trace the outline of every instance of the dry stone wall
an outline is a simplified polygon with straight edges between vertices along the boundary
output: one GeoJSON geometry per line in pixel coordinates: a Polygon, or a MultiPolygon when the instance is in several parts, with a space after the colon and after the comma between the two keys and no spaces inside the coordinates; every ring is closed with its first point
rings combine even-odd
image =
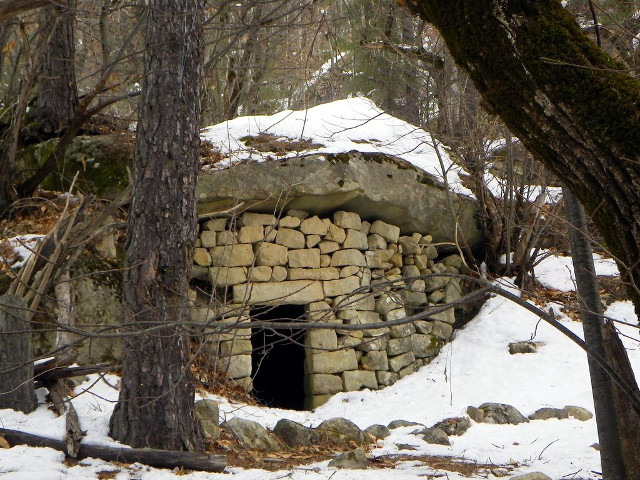
{"type": "Polygon", "coordinates": [[[448,277],[428,275],[447,272],[458,273],[463,263],[458,254],[436,261],[438,253],[430,235],[419,233],[401,237],[399,227],[379,220],[367,222],[354,212],[336,211],[331,218],[320,218],[303,211],[290,210],[278,219],[275,215],[247,212],[235,218],[215,218],[202,223],[194,257],[193,278],[210,283],[213,293],[207,305],[197,301],[194,318],[218,327],[217,333],[208,337],[217,362],[216,368],[248,390],[252,389],[251,330],[241,325],[249,319],[250,309],[258,305],[304,305],[305,320],[335,324],[337,328],[309,330],[305,336],[305,407],[313,408],[327,401],[334,393],[365,388],[376,389],[392,384],[430,361],[453,332],[454,313],[452,309],[409,324],[385,327],[385,323],[424,310],[426,306],[455,301],[462,295],[458,280],[448,277]],[[364,330],[339,329],[339,325],[372,325],[364,330]]]}

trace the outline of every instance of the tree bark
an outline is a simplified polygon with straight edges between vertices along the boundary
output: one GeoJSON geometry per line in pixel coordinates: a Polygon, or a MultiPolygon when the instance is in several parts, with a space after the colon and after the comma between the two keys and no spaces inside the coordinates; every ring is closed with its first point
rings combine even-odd
{"type": "Polygon", "coordinates": [[[46,7],[42,13],[42,34],[50,36],[44,50],[40,72],[37,83],[38,93],[35,112],[37,126],[36,131],[45,138],[59,136],[70,126],[78,105],[78,97],[75,72],[75,48],[74,31],[76,0],[66,0],[59,5],[46,7]]]}
{"type": "Polygon", "coordinates": [[[640,274],[640,103],[640,82],[627,73],[623,65],[612,59],[585,36],[571,14],[556,0],[523,1],[518,0],[407,0],[409,8],[439,29],[457,63],[468,71],[487,107],[502,118],[508,127],[532,153],[574,192],[593,219],[609,248],[619,261],[624,278],[629,283],[636,310],[640,310],[640,296],[636,287],[640,274]]]}
{"type": "Polygon", "coordinates": [[[203,43],[201,25],[204,0],[151,0],[149,6],[145,43],[145,70],[139,112],[137,146],[134,175],[134,191],[129,214],[123,294],[126,333],[120,397],[109,424],[113,438],[135,447],[148,447],[172,450],[197,450],[203,447],[204,435],[194,415],[194,385],[188,366],[188,340],[181,324],[189,319],[187,287],[197,227],[195,188],[199,164],[200,88],[203,43]],[[161,326],[151,332],[145,330],[161,326]]]}
{"type": "Polygon", "coordinates": [[[2,295],[0,299],[0,408],[10,408],[28,413],[34,410],[37,405],[33,381],[34,375],[33,357],[29,323],[27,319],[27,304],[21,296],[13,295],[2,295]]]}

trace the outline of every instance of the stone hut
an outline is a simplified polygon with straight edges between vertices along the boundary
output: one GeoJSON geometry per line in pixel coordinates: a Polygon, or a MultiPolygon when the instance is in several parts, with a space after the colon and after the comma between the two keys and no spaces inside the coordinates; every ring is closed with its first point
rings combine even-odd
{"type": "Polygon", "coordinates": [[[266,404],[283,408],[311,409],[324,403],[337,392],[382,388],[413,372],[431,360],[453,332],[454,308],[422,320],[388,327],[384,323],[423,311],[430,306],[460,299],[461,289],[457,280],[437,273],[457,273],[462,267],[461,257],[455,254],[440,259],[431,237],[425,231],[403,236],[399,227],[381,220],[363,221],[357,213],[339,210],[321,218],[306,211],[291,209],[278,216],[247,211],[235,217],[208,219],[202,223],[194,257],[193,276],[196,289],[194,319],[206,324],[212,334],[203,336],[205,351],[210,353],[215,369],[254,394],[266,404]],[[269,321],[316,322],[336,325],[335,329],[276,329],[268,327],[269,321]],[[372,327],[357,330],[339,329],[339,325],[368,325],[372,327]],[[261,321],[261,325],[247,328],[242,325],[249,321],[261,321]]]}

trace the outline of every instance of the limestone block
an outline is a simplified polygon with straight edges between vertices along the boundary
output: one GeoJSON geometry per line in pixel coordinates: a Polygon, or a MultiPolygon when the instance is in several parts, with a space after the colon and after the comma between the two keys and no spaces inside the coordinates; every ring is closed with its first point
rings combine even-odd
{"type": "Polygon", "coordinates": [[[437,249],[436,247],[432,245],[428,245],[423,251],[427,256],[429,260],[434,260],[438,255],[437,249]]]}
{"type": "Polygon", "coordinates": [[[345,229],[331,223],[328,228],[328,233],[325,237],[325,240],[337,242],[338,244],[342,244],[346,238],[346,234],[345,229]]]}
{"type": "Polygon", "coordinates": [[[305,396],[304,405],[305,410],[312,410],[326,403],[332,396],[331,394],[325,394],[321,395],[309,395],[305,396]]]}
{"type": "Polygon", "coordinates": [[[303,268],[320,269],[320,249],[303,249],[305,248],[297,250],[290,250],[288,254],[288,263],[290,268],[303,268]]]}
{"type": "MultiPolygon", "coordinates": [[[[338,336],[338,348],[351,348],[356,347],[362,343],[364,337],[363,332],[359,331],[349,331],[344,334],[338,336]]],[[[356,356],[363,353],[360,351],[356,351],[356,356]]]]}
{"type": "Polygon", "coordinates": [[[218,266],[229,267],[248,266],[252,265],[254,261],[254,256],[252,246],[248,244],[239,244],[235,245],[229,245],[219,246],[209,249],[212,259],[212,266],[218,266]]]}
{"type": "Polygon", "coordinates": [[[241,227],[238,234],[238,243],[255,243],[260,242],[264,240],[264,227],[260,225],[250,225],[241,227]]]}
{"type": "MultiPolygon", "coordinates": [[[[439,321],[428,322],[431,324],[431,333],[437,337],[443,340],[447,341],[453,332],[453,328],[451,324],[446,323],[439,321]]],[[[426,331],[421,333],[427,333],[426,331]]]]}
{"type": "Polygon", "coordinates": [[[388,340],[387,349],[386,349],[389,356],[398,355],[403,354],[412,350],[413,345],[410,337],[401,337],[399,338],[392,338],[388,340]]]}
{"type": "Polygon", "coordinates": [[[392,372],[381,370],[376,372],[376,376],[379,386],[387,386],[391,385],[400,379],[399,374],[392,372]]]}
{"type": "Polygon", "coordinates": [[[460,284],[458,280],[453,277],[446,286],[445,289],[445,298],[444,303],[453,303],[459,300],[462,296],[462,290],[460,284]]]}
{"type": "Polygon", "coordinates": [[[278,226],[281,228],[296,228],[300,226],[302,219],[298,217],[288,215],[283,217],[278,221],[278,226]]]}
{"type": "Polygon", "coordinates": [[[251,377],[243,377],[241,378],[233,379],[233,383],[234,383],[240,387],[246,392],[250,392],[253,388],[253,381],[251,377]]]}
{"type": "Polygon", "coordinates": [[[398,372],[405,367],[411,364],[415,361],[415,356],[412,351],[408,351],[399,355],[393,356],[389,356],[388,360],[389,362],[389,367],[390,371],[394,372],[398,372]]]}
{"type": "Polygon", "coordinates": [[[343,391],[343,384],[342,379],[339,375],[321,374],[311,374],[304,377],[304,389],[306,394],[313,395],[334,394],[343,391]]]}
{"type": "Polygon", "coordinates": [[[367,221],[362,221],[360,229],[360,231],[368,235],[370,233],[371,223],[367,221]]]}
{"type": "Polygon", "coordinates": [[[437,304],[443,302],[445,298],[445,293],[443,289],[439,289],[434,291],[429,294],[428,298],[430,303],[433,304],[437,304]]]}
{"type": "Polygon", "coordinates": [[[305,359],[305,373],[309,374],[316,373],[340,373],[347,370],[357,370],[357,361],[354,349],[347,349],[345,350],[338,350],[334,352],[324,352],[307,355],[305,359]]]}
{"type": "Polygon", "coordinates": [[[362,267],[352,266],[345,266],[340,269],[340,278],[345,278],[360,273],[362,267]]]}
{"type": "Polygon", "coordinates": [[[362,370],[354,370],[352,371],[345,371],[342,375],[343,385],[344,391],[357,391],[366,388],[374,390],[378,390],[378,384],[375,373],[374,371],[362,370]]]}
{"type": "Polygon", "coordinates": [[[340,245],[336,242],[332,241],[323,241],[318,244],[321,254],[327,254],[332,253],[340,249],[340,245]]]}
{"type": "Polygon", "coordinates": [[[345,296],[339,296],[334,298],[333,305],[337,309],[352,309],[362,311],[373,311],[375,307],[375,299],[372,294],[363,293],[361,294],[356,294],[345,296]]]}
{"type": "Polygon", "coordinates": [[[426,287],[425,282],[423,279],[419,279],[412,282],[410,286],[410,290],[417,293],[424,293],[426,287]]]}
{"type": "Polygon", "coordinates": [[[416,334],[411,337],[412,349],[416,357],[425,358],[433,357],[437,355],[444,341],[433,335],[424,335],[416,334]]]}
{"type": "Polygon", "coordinates": [[[219,355],[222,357],[229,357],[233,355],[251,355],[253,348],[250,340],[244,339],[233,339],[235,340],[224,341],[220,342],[219,347],[219,355]]]}
{"type": "Polygon", "coordinates": [[[278,230],[275,228],[270,226],[266,226],[265,228],[264,226],[265,233],[264,242],[270,243],[274,243],[277,235],[278,230]]]}
{"type": "MultiPolygon", "coordinates": [[[[104,237],[96,243],[96,248],[101,255],[102,256],[109,256],[107,249],[111,249],[110,244],[113,244],[113,248],[115,249],[115,244],[113,240],[113,235],[111,235],[111,241],[107,241],[108,245],[103,245],[104,237]]],[[[194,244],[195,248],[201,247],[201,238],[197,237],[194,244]]],[[[115,252],[114,255],[110,257],[112,258],[115,256],[115,252]]]]}
{"type": "Polygon", "coordinates": [[[312,248],[318,245],[322,239],[323,238],[319,235],[307,235],[305,238],[305,244],[306,248],[312,248]]]}
{"type": "Polygon", "coordinates": [[[333,253],[330,265],[333,266],[345,266],[352,265],[365,267],[367,265],[363,253],[356,249],[346,249],[344,250],[339,250],[333,253]]]}
{"type": "Polygon", "coordinates": [[[367,287],[371,285],[372,275],[370,269],[365,269],[364,268],[362,272],[357,274],[357,275],[360,279],[360,285],[364,287],[365,286],[367,287]]]}
{"type": "MultiPolygon", "coordinates": [[[[306,334],[304,343],[306,347],[312,350],[336,350],[338,347],[336,330],[322,329],[317,330],[309,330],[306,334]]],[[[329,393],[328,391],[323,393],[329,393]]]]}
{"type": "Polygon", "coordinates": [[[285,246],[272,243],[263,243],[256,245],[256,265],[261,266],[275,266],[286,265],[288,261],[288,250],[285,246]]]}
{"type": "Polygon", "coordinates": [[[325,255],[321,254],[321,258],[320,260],[321,264],[321,268],[329,267],[330,266],[331,256],[329,255],[325,255]]]}
{"type": "Polygon", "coordinates": [[[414,265],[421,271],[428,268],[428,259],[427,255],[421,254],[414,256],[414,265]]]}
{"type": "Polygon", "coordinates": [[[272,276],[272,267],[266,266],[254,266],[249,268],[248,274],[248,278],[250,281],[261,282],[267,282],[271,280],[272,276]]]}
{"type": "Polygon", "coordinates": [[[306,280],[298,280],[296,281],[288,281],[268,283],[242,284],[233,286],[233,299],[235,303],[241,303],[245,301],[252,305],[278,301],[289,304],[305,305],[311,302],[322,300],[325,296],[322,287],[322,282],[306,280]]]}
{"type": "Polygon", "coordinates": [[[292,229],[288,228],[280,228],[277,233],[275,241],[276,244],[283,245],[289,248],[294,249],[305,249],[305,238],[304,234],[297,230],[292,229]]]}
{"type": "Polygon", "coordinates": [[[211,265],[211,256],[209,252],[206,248],[195,248],[194,253],[193,259],[196,264],[200,266],[207,266],[211,265]]]}
{"type": "Polygon", "coordinates": [[[263,225],[273,226],[277,225],[277,220],[275,216],[270,214],[265,214],[249,212],[245,212],[239,219],[238,224],[240,227],[245,226],[254,226],[258,225],[265,226],[263,225]]]}
{"type": "Polygon", "coordinates": [[[422,366],[421,363],[414,362],[401,369],[398,373],[401,379],[415,372],[422,366]]]}
{"type": "Polygon", "coordinates": [[[360,250],[367,250],[369,247],[367,239],[367,235],[357,230],[352,229],[348,229],[346,237],[343,244],[343,248],[347,249],[352,248],[360,250]]]}
{"type": "Polygon", "coordinates": [[[247,281],[247,267],[213,267],[209,269],[209,280],[210,284],[216,287],[223,287],[235,285],[243,283],[247,281]]]}
{"type": "Polygon", "coordinates": [[[366,262],[368,267],[374,269],[382,268],[382,260],[379,251],[367,251],[364,253],[366,262]]]}
{"type": "MultiPolygon", "coordinates": [[[[290,280],[308,279],[313,280],[337,280],[339,277],[339,270],[334,267],[327,267],[325,268],[315,268],[311,269],[305,268],[292,268],[288,269],[288,274],[287,278],[290,280]]],[[[293,251],[288,254],[294,253],[293,251]]]]}
{"type": "Polygon", "coordinates": [[[207,248],[212,248],[216,246],[217,233],[213,231],[203,230],[200,234],[199,239],[200,237],[200,242],[202,247],[207,248]]]}
{"type": "Polygon", "coordinates": [[[407,316],[406,311],[404,307],[400,307],[382,314],[384,318],[385,321],[391,321],[401,319],[406,317],[407,316]]]}
{"type": "Polygon", "coordinates": [[[425,235],[421,237],[421,238],[418,242],[419,244],[424,245],[428,245],[432,242],[433,238],[431,235],[425,235]]]}
{"type": "Polygon", "coordinates": [[[402,251],[404,255],[413,255],[421,253],[421,248],[416,241],[412,237],[408,236],[402,236],[398,238],[398,244],[402,247],[402,251]]]}
{"type": "Polygon", "coordinates": [[[426,305],[428,302],[427,295],[423,292],[416,292],[405,290],[403,290],[400,294],[403,301],[404,307],[420,307],[426,305]]]}
{"type": "Polygon", "coordinates": [[[402,267],[402,273],[403,277],[407,278],[410,277],[416,277],[420,276],[420,272],[418,267],[414,265],[406,265],[402,267]]]}
{"type": "Polygon", "coordinates": [[[343,211],[338,211],[334,213],[333,222],[338,226],[343,228],[356,229],[360,230],[362,223],[360,216],[356,213],[343,211]]]}
{"type": "MultiPolygon", "coordinates": [[[[433,322],[426,321],[424,320],[420,320],[413,323],[415,327],[417,332],[421,334],[431,334],[433,330],[433,322]]],[[[447,325],[448,326],[452,328],[451,326],[447,325]]]]}
{"type": "Polygon", "coordinates": [[[288,273],[286,268],[282,266],[273,266],[272,270],[271,281],[278,282],[280,282],[286,280],[287,278],[288,273]]]}
{"type": "Polygon", "coordinates": [[[203,266],[195,265],[196,264],[192,265],[190,274],[192,279],[196,279],[206,281],[208,281],[208,268],[203,266]]]}
{"type": "Polygon", "coordinates": [[[227,220],[226,218],[216,218],[205,221],[203,224],[203,230],[217,232],[225,230],[226,226],[227,220]]]}
{"type": "Polygon", "coordinates": [[[378,351],[386,351],[388,340],[385,336],[381,336],[377,337],[372,337],[364,339],[356,348],[361,351],[365,352],[378,351]]]}
{"type": "Polygon", "coordinates": [[[327,233],[329,228],[332,223],[330,219],[328,218],[322,218],[321,220],[325,225],[327,228],[327,233]]]}
{"type": "Polygon", "coordinates": [[[387,250],[387,242],[381,235],[373,233],[373,234],[368,235],[367,240],[369,250],[387,250]]]}
{"type": "Polygon", "coordinates": [[[323,281],[324,293],[326,297],[333,297],[341,295],[345,295],[350,293],[359,288],[360,284],[358,277],[354,276],[343,278],[344,279],[323,281]]]}
{"type": "Polygon", "coordinates": [[[373,371],[380,370],[388,370],[388,359],[386,351],[371,351],[365,354],[360,358],[360,363],[364,369],[373,371]]]}
{"type": "Polygon", "coordinates": [[[397,252],[398,253],[394,253],[390,258],[389,261],[393,266],[397,268],[401,268],[403,265],[403,258],[402,254],[397,252]]]}
{"type": "Polygon", "coordinates": [[[396,226],[386,223],[380,220],[377,220],[372,223],[370,230],[370,233],[374,233],[378,234],[382,237],[389,242],[396,243],[398,240],[400,233],[400,228],[396,226]]]}
{"type": "Polygon", "coordinates": [[[216,244],[220,246],[233,245],[239,242],[237,240],[238,232],[236,231],[223,230],[225,231],[217,232],[216,244]]]}
{"type": "Polygon", "coordinates": [[[402,297],[399,293],[391,292],[384,292],[376,299],[375,304],[375,311],[381,314],[385,314],[391,311],[399,308],[403,306],[404,302],[402,297]]]}
{"type": "Polygon", "coordinates": [[[305,234],[309,235],[313,234],[322,235],[326,235],[328,232],[328,226],[317,216],[313,216],[302,221],[299,228],[305,234]]]}
{"type": "Polygon", "coordinates": [[[442,262],[445,266],[450,266],[455,268],[459,270],[463,265],[463,262],[461,256],[457,254],[453,254],[443,259],[442,262]]]}
{"type": "Polygon", "coordinates": [[[414,334],[416,330],[415,331],[415,327],[411,322],[406,324],[393,326],[389,328],[390,332],[390,336],[393,338],[398,338],[407,337],[414,334]]]}
{"type": "Polygon", "coordinates": [[[443,322],[452,325],[455,323],[455,317],[454,308],[449,309],[442,312],[431,315],[429,317],[430,320],[435,320],[443,322]]]}
{"type": "Polygon", "coordinates": [[[250,376],[252,367],[251,355],[238,355],[229,357],[221,362],[223,367],[222,371],[226,371],[226,376],[232,379],[236,379],[250,376]]]}
{"type": "Polygon", "coordinates": [[[292,216],[298,218],[302,220],[306,219],[309,216],[309,212],[297,209],[289,209],[286,213],[287,216],[292,216]]]}
{"type": "Polygon", "coordinates": [[[344,320],[347,320],[358,317],[358,311],[354,309],[342,309],[344,310],[339,310],[337,313],[337,318],[344,320]]]}

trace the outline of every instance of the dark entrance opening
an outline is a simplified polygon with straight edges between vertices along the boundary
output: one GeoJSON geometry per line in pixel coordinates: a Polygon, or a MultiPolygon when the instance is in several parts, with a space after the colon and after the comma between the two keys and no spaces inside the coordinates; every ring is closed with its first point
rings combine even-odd
{"type": "MultiPolygon", "coordinates": [[[[303,344],[305,332],[300,330],[284,329],[254,328],[251,335],[252,349],[252,371],[254,394],[261,403],[271,407],[300,410],[304,410],[304,366],[305,352],[303,344]]],[[[251,310],[252,320],[273,321],[291,321],[304,318],[304,307],[299,305],[282,305],[274,307],[259,307],[251,310]]]]}

